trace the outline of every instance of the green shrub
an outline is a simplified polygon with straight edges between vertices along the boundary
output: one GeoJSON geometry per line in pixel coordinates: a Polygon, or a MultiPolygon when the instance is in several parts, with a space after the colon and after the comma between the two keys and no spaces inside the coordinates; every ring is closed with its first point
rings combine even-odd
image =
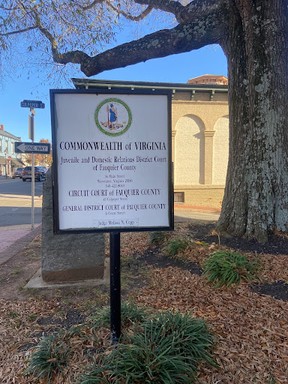
{"type": "Polygon", "coordinates": [[[189,244],[189,241],[185,239],[181,238],[174,238],[176,239],[171,239],[167,244],[165,248],[166,253],[167,251],[168,256],[173,257],[177,255],[181,252],[188,248],[189,244]]]}
{"type": "MultiPolygon", "coordinates": [[[[128,327],[136,323],[142,323],[147,316],[146,310],[137,306],[133,303],[129,302],[122,302],[121,309],[121,322],[123,327],[128,327]]],[[[110,327],[110,306],[106,306],[101,309],[97,311],[95,316],[93,316],[93,327],[110,327]]]]}
{"type": "Polygon", "coordinates": [[[58,336],[60,335],[51,335],[43,338],[38,345],[36,351],[32,354],[29,365],[28,369],[28,373],[32,374],[38,378],[42,378],[47,379],[49,384],[53,376],[62,371],[63,367],[67,365],[70,353],[70,349],[63,339],[58,336]]]}
{"type": "Polygon", "coordinates": [[[210,351],[213,342],[212,338],[203,320],[194,319],[189,316],[176,313],[167,312],[146,320],[142,325],[142,331],[132,334],[126,344],[120,343],[117,346],[110,354],[106,354],[102,362],[102,366],[99,365],[93,370],[82,377],[81,384],[113,383],[140,384],[173,384],[177,383],[182,384],[192,384],[195,380],[198,363],[204,361],[211,365],[216,365],[211,356],[210,351]]]}
{"type": "Polygon", "coordinates": [[[163,231],[153,231],[155,232],[150,232],[150,242],[154,245],[161,245],[166,241],[167,237],[167,232],[163,231]]]}
{"type": "Polygon", "coordinates": [[[230,286],[233,284],[238,284],[242,280],[249,280],[254,279],[257,268],[257,263],[249,261],[247,257],[237,252],[221,251],[217,251],[211,255],[206,261],[204,265],[204,274],[207,278],[209,282],[213,282],[217,287],[226,286],[230,286]]]}

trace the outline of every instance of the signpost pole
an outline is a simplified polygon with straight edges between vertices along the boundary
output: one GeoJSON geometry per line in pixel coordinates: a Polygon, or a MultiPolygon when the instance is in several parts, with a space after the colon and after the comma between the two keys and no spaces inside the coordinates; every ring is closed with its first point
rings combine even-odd
{"type": "MultiPolygon", "coordinates": [[[[41,101],[35,100],[23,100],[20,105],[25,108],[30,108],[30,112],[28,126],[28,131],[29,137],[31,140],[33,145],[34,141],[34,117],[35,113],[34,108],[45,108],[45,104],[41,101]]],[[[34,227],[34,207],[35,185],[35,163],[34,152],[32,152],[32,165],[31,173],[32,171],[31,179],[31,196],[32,200],[31,219],[31,228],[33,231],[34,227]]]]}
{"type": "MultiPolygon", "coordinates": [[[[35,193],[35,157],[34,153],[32,153],[32,157],[31,182],[31,200],[32,198],[31,207],[31,228],[33,231],[34,227],[34,215],[35,211],[34,207],[35,193]]],[[[29,123],[29,135],[33,145],[34,142],[34,115],[35,113],[33,108],[30,108],[29,123]]]]}
{"type": "Polygon", "coordinates": [[[111,326],[111,330],[112,344],[116,344],[120,338],[121,332],[121,291],[120,268],[120,232],[112,233],[111,231],[110,236],[110,292],[111,326]]]}
{"type": "Polygon", "coordinates": [[[34,210],[35,203],[34,205],[35,195],[35,171],[34,173],[35,167],[35,156],[33,152],[32,157],[32,165],[31,174],[32,172],[31,179],[31,197],[32,201],[31,206],[32,206],[31,211],[31,228],[33,231],[34,227],[34,216],[35,208],[34,210]]]}

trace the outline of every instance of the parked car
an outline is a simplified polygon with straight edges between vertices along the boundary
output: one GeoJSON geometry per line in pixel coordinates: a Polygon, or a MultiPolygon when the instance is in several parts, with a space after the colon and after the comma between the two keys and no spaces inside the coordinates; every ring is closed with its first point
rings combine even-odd
{"type": "Polygon", "coordinates": [[[40,166],[38,167],[42,168],[44,173],[47,173],[48,169],[48,168],[44,166],[40,166]]]}
{"type": "MultiPolygon", "coordinates": [[[[46,179],[45,170],[43,167],[39,166],[35,166],[34,169],[35,181],[42,181],[46,179]]],[[[27,166],[23,169],[22,174],[22,178],[23,182],[27,182],[25,181],[28,180],[32,181],[32,168],[31,166],[27,166]]]]}
{"type": "Polygon", "coordinates": [[[22,178],[22,170],[23,172],[24,168],[16,168],[13,173],[12,178],[13,179],[18,178],[16,177],[22,178]]]}

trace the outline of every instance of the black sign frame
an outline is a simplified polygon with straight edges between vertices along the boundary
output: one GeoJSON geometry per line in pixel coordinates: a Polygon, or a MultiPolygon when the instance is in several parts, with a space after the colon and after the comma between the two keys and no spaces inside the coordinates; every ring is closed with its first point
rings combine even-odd
{"type": "Polygon", "coordinates": [[[172,145],[171,122],[171,110],[172,92],[169,90],[140,90],[136,89],[132,90],[122,89],[113,89],[105,90],[97,88],[87,90],[55,89],[50,90],[51,121],[52,131],[52,154],[53,158],[52,177],[53,188],[52,192],[53,196],[53,204],[54,208],[53,213],[53,227],[54,233],[64,234],[65,233],[94,233],[98,232],[103,233],[107,232],[112,233],[126,232],[159,231],[166,231],[174,229],[174,191],[172,165],[172,145]],[[123,95],[142,95],[146,96],[153,95],[161,95],[166,97],[167,103],[167,135],[168,149],[167,154],[168,160],[167,162],[168,172],[167,188],[168,192],[168,225],[160,226],[130,227],[103,227],[63,229],[60,228],[59,217],[60,213],[59,208],[58,161],[58,151],[57,128],[56,119],[57,113],[56,102],[55,100],[57,96],[63,94],[82,95],[103,95],[107,94],[107,96],[115,94],[120,96],[123,95]]]}

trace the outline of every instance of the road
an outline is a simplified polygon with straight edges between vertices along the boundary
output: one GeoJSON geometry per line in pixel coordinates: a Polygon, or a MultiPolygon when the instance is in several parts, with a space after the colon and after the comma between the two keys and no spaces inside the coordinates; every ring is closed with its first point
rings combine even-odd
{"type": "MultiPolygon", "coordinates": [[[[31,186],[31,182],[23,182],[20,178],[12,179],[1,176],[0,179],[0,227],[27,224],[31,224],[32,220],[32,207],[31,186]]],[[[40,224],[42,221],[42,196],[43,182],[36,182],[35,185],[34,210],[34,224],[40,224]]]]}

